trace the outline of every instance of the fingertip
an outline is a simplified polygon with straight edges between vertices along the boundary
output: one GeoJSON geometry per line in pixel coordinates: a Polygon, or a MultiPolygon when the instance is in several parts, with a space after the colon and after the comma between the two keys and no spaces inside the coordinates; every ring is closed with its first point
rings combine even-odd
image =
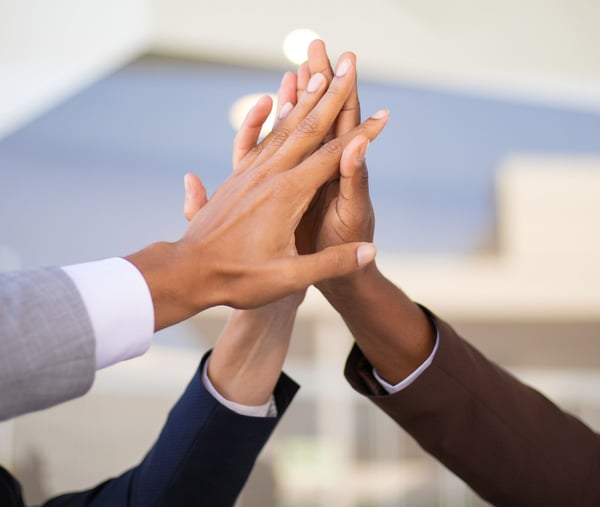
{"type": "Polygon", "coordinates": [[[361,134],[352,139],[345,148],[340,165],[340,171],[342,176],[351,177],[354,173],[356,169],[364,165],[367,151],[370,143],[368,138],[361,134]]]}
{"type": "Polygon", "coordinates": [[[356,258],[358,267],[363,267],[371,262],[376,258],[377,250],[374,244],[367,243],[362,245],[357,248],[356,253],[356,258]]]}
{"type": "Polygon", "coordinates": [[[292,103],[288,101],[281,108],[277,117],[278,120],[283,120],[291,112],[293,108],[293,104],[292,103]]]}
{"type": "Polygon", "coordinates": [[[391,112],[387,109],[382,109],[370,115],[372,119],[374,119],[378,120],[385,119],[389,118],[391,112]]]}

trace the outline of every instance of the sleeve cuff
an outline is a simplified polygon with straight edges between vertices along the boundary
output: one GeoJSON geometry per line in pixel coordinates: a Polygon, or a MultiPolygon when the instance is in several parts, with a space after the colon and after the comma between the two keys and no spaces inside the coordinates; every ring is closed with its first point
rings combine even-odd
{"type": "Polygon", "coordinates": [[[78,289],[89,315],[94,332],[96,345],[96,369],[101,369],[119,362],[139,356],[145,353],[150,346],[154,329],[154,310],[151,296],[143,276],[131,263],[121,258],[113,258],[99,261],[63,267],[63,271],[72,279],[78,289]]]}
{"type": "Polygon", "coordinates": [[[208,357],[203,366],[202,373],[202,380],[205,388],[220,404],[232,411],[242,416],[259,417],[277,417],[277,409],[274,397],[272,394],[269,399],[265,404],[258,406],[249,406],[240,404],[226,399],[216,390],[209,378],[207,372],[210,359],[208,357]]]}
{"type": "Polygon", "coordinates": [[[388,394],[394,394],[408,387],[427,369],[432,362],[436,354],[439,343],[439,331],[436,325],[436,339],[434,347],[431,353],[425,361],[414,371],[407,377],[394,386],[390,384],[380,377],[374,367],[373,369],[373,376],[388,394]]]}

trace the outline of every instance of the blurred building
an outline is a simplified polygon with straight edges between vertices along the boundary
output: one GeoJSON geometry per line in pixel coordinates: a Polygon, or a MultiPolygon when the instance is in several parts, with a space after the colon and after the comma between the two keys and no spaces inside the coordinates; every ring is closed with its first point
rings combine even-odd
{"type": "MultiPolygon", "coordinates": [[[[230,171],[231,105],[248,93],[274,92],[286,63],[278,46],[289,29],[311,25],[329,42],[334,54],[350,48],[359,54],[361,100],[365,114],[389,106],[393,119],[369,153],[372,192],[377,214],[378,265],[405,292],[449,321],[479,349],[600,431],[600,240],[596,232],[600,216],[600,63],[597,58],[599,9],[587,1],[507,2],[493,8],[464,0],[450,6],[431,0],[381,3],[365,14],[363,2],[326,3],[320,2],[292,14],[275,2],[204,5],[198,2],[89,1],[62,0],[48,4],[8,0],[0,3],[0,256],[0,269],[78,262],[128,253],[157,238],[175,239],[183,228],[180,175],[194,169],[212,191],[230,171]]],[[[312,289],[300,310],[286,371],[303,386],[261,458],[239,502],[241,507],[483,506],[483,501],[427,455],[386,417],[350,389],[341,374],[352,340],[341,320],[312,289]]],[[[0,425],[0,461],[20,476],[31,504],[59,492],[89,487],[134,465],[153,442],[169,410],[224,324],[228,311],[219,307],[158,335],[151,351],[144,357],[100,372],[92,391],[84,398],[0,425]]]]}
{"type": "MultiPolygon", "coordinates": [[[[597,361],[600,350],[600,269],[596,261],[600,252],[599,236],[590,233],[600,218],[600,159],[569,159],[522,157],[509,160],[498,172],[498,250],[490,254],[455,258],[444,256],[421,258],[403,255],[386,256],[379,264],[392,280],[454,324],[476,347],[595,428],[600,430],[600,377],[597,361]]],[[[300,313],[286,369],[303,387],[264,453],[240,501],[240,506],[379,506],[418,505],[462,506],[484,505],[460,481],[434,462],[385,416],[348,388],[340,373],[352,340],[340,318],[326,305],[316,291],[311,291],[300,313]]],[[[84,398],[44,412],[22,417],[10,424],[9,455],[31,498],[90,485],[127,468],[137,461],[155,438],[169,408],[193,372],[202,351],[214,342],[228,314],[225,309],[215,309],[187,322],[203,345],[183,347],[156,346],[144,357],[100,372],[92,392],[84,398]]]]}

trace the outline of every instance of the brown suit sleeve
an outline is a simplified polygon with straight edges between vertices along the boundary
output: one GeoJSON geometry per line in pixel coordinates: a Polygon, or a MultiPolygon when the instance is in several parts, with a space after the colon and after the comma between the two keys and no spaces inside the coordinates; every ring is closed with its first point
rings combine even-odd
{"type": "Polygon", "coordinates": [[[504,370],[490,361],[464,340],[445,322],[435,318],[440,340],[434,361],[408,388],[391,395],[387,394],[372,375],[372,367],[356,345],[347,359],[345,374],[354,389],[366,396],[404,428],[426,450],[466,482],[482,497],[495,505],[514,506],[600,506],[600,436],[574,417],[564,412],[538,392],[520,382],[504,370]]]}

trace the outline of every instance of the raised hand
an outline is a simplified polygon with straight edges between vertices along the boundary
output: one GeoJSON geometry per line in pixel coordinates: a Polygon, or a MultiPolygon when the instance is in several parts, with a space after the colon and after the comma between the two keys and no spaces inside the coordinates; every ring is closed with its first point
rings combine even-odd
{"type": "MultiPolygon", "coordinates": [[[[297,245],[300,252],[305,253],[315,252],[333,246],[354,241],[373,241],[375,219],[368,188],[368,174],[365,158],[369,140],[359,135],[349,143],[340,161],[339,174],[322,187],[303,218],[297,232],[297,245]]],[[[316,73],[321,73],[331,79],[333,75],[324,42],[317,40],[312,42],[308,51],[308,61],[300,67],[297,78],[297,100],[300,100],[308,81],[316,73]]],[[[327,136],[329,139],[344,135],[356,127],[360,122],[360,106],[357,89],[355,72],[354,85],[327,136]]],[[[374,115],[383,121],[388,121],[388,111],[381,111],[374,115]]],[[[289,98],[289,84],[280,94],[280,101],[289,98]]]]}
{"type": "Polygon", "coordinates": [[[367,243],[339,244],[310,255],[299,255],[295,243],[294,232],[317,191],[337,173],[343,152],[357,136],[373,140],[385,125],[385,117],[375,116],[343,135],[318,148],[352,92],[355,76],[353,55],[345,54],[340,58],[335,76],[329,85],[325,76],[319,73],[310,78],[306,91],[290,112],[282,118],[276,129],[260,143],[247,143],[257,122],[263,121],[272,106],[268,97],[262,99],[249,114],[244,127],[236,139],[234,151],[234,172],[196,214],[181,239],[173,243],[157,243],[127,258],[144,274],[152,295],[155,311],[155,328],[159,329],[184,319],[210,306],[225,304],[240,308],[257,307],[325,279],[336,277],[355,271],[373,260],[375,253],[374,247],[367,243]]]}
{"type": "MultiPolygon", "coordinates": [[[[234,310],[219,336],[210,358],[208,368],[208,377],[215,388],[227,400],[247,406],[260,406],[268,401],[280,376],[289,345],[292,330],[297,310],[304,297],[306,291],[302,290],[255,309],[243,310],[234,310]]],[[[184,214],[189,222],[207,202],[205,190],[199,178],[191,173],[185,176],[185,191],[184,214]]]]}

